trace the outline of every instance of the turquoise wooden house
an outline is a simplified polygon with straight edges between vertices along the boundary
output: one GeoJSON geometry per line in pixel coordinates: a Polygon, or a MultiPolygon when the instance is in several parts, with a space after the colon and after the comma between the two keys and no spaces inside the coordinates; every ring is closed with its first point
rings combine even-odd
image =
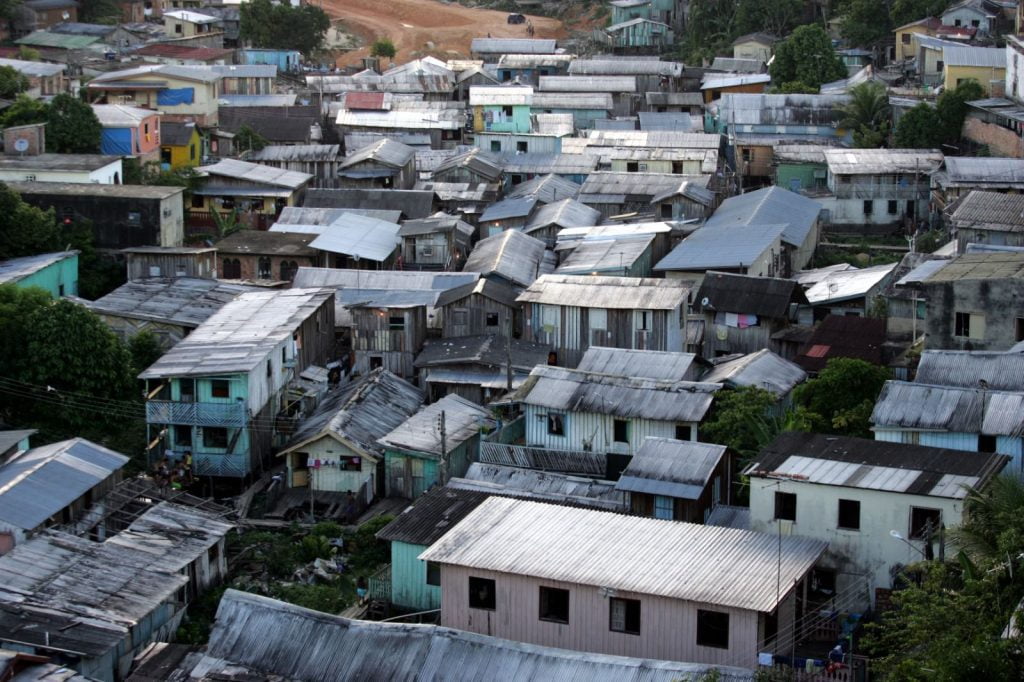
{"type": "Polygon", "coordinates": [[[441,604],[440,570],[438,565],[419,559],[418,556],[490,496],[486,492],[439,487],[423,496],[377,533],[376,538],[391,542],[390,592],[392,605],[400,609],[415,612],[439,609],[441,604]]]}
{"type": "Polygon", "coordinates": [[[241,51],[244,64],[257,65],[276,65],[279,72],[298,72],[301,68],[301,53],[296,50],[265,48],[246,48],[241,51]]]}
{"type": "Polygon", "coordinates": [[[0,284],[11,283],[20,288],[35,287],[44,289],[54,298],[65,296],[78,296],[78,250],[70,251],[42,254],[12,259],[0,263],[0,284]]]}
{"type": "Polygon", "coordinates": [[[475,132],[529,133],[531,129],[531,108],[533,101],[534,88],[512,85],[504,86],[475,86],[470,88],[469,103],[473,116],[473,128],[475,132]]]}
{"type": "Polygon", "coordinates": [[[824,190],[827,186],[827,164],[823,153],[824,145],[816,144],[789,144],[774,146],[773,156],[775,172],[775,185],[797,193],[806,190],[824,190]]]}
{"type": "Polygon", "coordinates": [[[384,448],[387,486],[386,493],[389,497],[417,498],[436,485],[444,485],[450,478],[463,476],[470,464],[477,459],[481,430],[493,427],[494,423],[487,410],[455,394],[450,394],[413,415],[377,441],[384,448]]]}
{"type": "Polygon", "coordinates": [[[675,39],[674,30],[669,26],[661,22],[642,18],[635,18],[624,22],[610,25],[604,30],[610,38],[614,48],[625,51],[663,49],[671,45],[675,39]]]}
{"type": "Polygon", "coordinates": [[[683,16],[682,7],[683,3],[678,0],[613,0],[609,3],[611,8],[611,24],[618,24],[637,19],[651,20],[675,27],[681,26],[683,16]]]}

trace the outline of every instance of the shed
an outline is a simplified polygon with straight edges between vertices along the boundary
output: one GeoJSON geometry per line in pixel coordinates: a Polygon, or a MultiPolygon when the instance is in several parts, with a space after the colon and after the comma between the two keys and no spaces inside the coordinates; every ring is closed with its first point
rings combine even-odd
{"type": "Polygon", "coordinates": [[[469,272],[479,272],[482,277],[499,280],[518,287],[528,287],[540,276],[545,273],[546,267],[550,262],[550,252],[546,251],[544,242],[516,230],[508,230],[479,241],[467,259],[463,270],[469,272]]]}
{"type": "Polygon", "coordinates": [[[734,359],[728,359],[717,364],[700,378],[705,382],[721,383],[730,388],[755,387],[770,391],[780,400],[786,399],[795,387],[807,379],[807,373],[798,365],[783,358],[766,348],[734,359]]]}
{"type": "Polygon", "coordinates": [[[416,359],[416,367],[421,371],[421,380],[431,399],[437,400],[447,395],[456,394],[476,404],[485,405],[493,398],[507,391],[510,368],[513,389],[519,387],[534,367],[548,361],[550,346],[535,344],[491,333],[447,338],[428,341],[416,359]]]}
{"type": "Polygon", "coordinates": [[[558,234],[562,229],[598,225],[602,219],[601,212],[572,198],[568,198],[546,204],[537,208],[522,230],[527,234],[543,241],[549,249],[553,247],[557,240],[558,234]]]}
{"type": "Polygon", "coordinates": [[[630,513],[648,517],[696,523],[705,523],[713,508],[726,500],[729,494],[731,471],[731,462],[725,446],[664,438],[648,437],[629,462],[615,486],[617,490],[628,493],[630,513]]]}

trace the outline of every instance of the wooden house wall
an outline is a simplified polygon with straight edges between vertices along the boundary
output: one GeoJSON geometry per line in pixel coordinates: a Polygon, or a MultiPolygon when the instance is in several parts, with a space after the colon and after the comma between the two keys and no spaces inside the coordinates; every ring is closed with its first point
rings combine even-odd
{"type": "Polygon", "coordinates": [[[174,254],[143,252],[125,254],[127,266],[127,279],[131,281],[142,280],[154,277],[182,277],[213,278],[217,277],[217,251],[212,251],[195,254],[174,254]]]}
{"type": "Polygon", "coordinates": [[[441,232],[403,237],[403,244],[402,248],[403,258],[406,264],[414,265],[444,267],[454,256],[455,250],[449,246],[450,233],[441,232]],[[423,247],[430,247],[432,255],[425,255],[423,247]]]}
{"type": "Polygon", "coordinates": [[[580,451],[588,449],[594,452],[607,452],[632,455],[643,443],[647,437],[676,438],[676,426],[689,427],[690,440],[697,441],[699,422],[675,422],[634,418],[628,419],[627,442],[614,442],[614,424],[616,417],[605,414],[559,410],[527,404],[524,408],[525,416],[525,441],[527,445],[557,450],[573,450],[580,451]],[[558,414],[563,417],[564,435],[555,435],[548,432],[548,414],[558,414]]]}
{"type": "Polygon", "coordinates": [[[361,450],[353,448],[333,437],[325,435],[285,455],[288,469],[288,480],[290,488],[303,481],[301,476],[295,476],[295,472],[306,470],[305,484],[297,487],[308,487],[311,483],[314,490],[357,494],[365,483],[366,499],[363,501],[368,503],[372,500],[376,485],[377,459],[369,457],[361,450]],[[360,457],[360,469],[355,471],[346,470],[337,465],[342,457],[360,457]],[[308,468],[308,459],[333,462],[331,466],[323,465],[319,468],[308,468]]]}
{"type": "MultiPolygon", "coordinates": [[[[673,498],[673,504],[674,520],[701,524],[705,523],[707,517],[716,505],[720,503],[727,503],[726,497],[730,488],[728,465],[728,457],[723,457],[698,498],[694,500],[678,498],[673,498]],[[717,477],[719,497],[715,496],[715,481],[717,477]]],[[[655,502],[653,494],[629,492],[631,513],[647,517],[654,517],[655,502]]]]}
{"type": "Polygon", "coordinates": [[[771,339],[771,335],[787,326],[786,320],[774,320],[766,318],[759,318],[759,325],[742,329],[719,324],[715,324],[715,313],[704,313],[705,328],[702,355],[709,359],[735,353],[749,354],[765,348],[773,349],[775,344],[771,339]]]}
{"type": "Polygon", "coordinates": [[[523,216],[483,222],[479,223],[479,238],[482,239],[491,236],[497,235],[507,230],[514,229],[522,231],[528,221],[529,216],[523,216]]]}
{"type": "Polygon", "coordinates": [[[507,335],[510,328],[514,336],[520,332],[521,320],[518,310],[482,295],[475,293],[442,307],[442,336],[446,338],[488,334],[498,334],[507,335]],[[456,310],[466,310],[466,324],[455,324],[456,310]],[[487,326],[487,314],[498,314],[497,326],[487,326]]]}
{"type": "Polygon", "coordinates": [[[753,611],[717,606],[622,591],[617,597],[641,600],[641,635],[614,632],[609,629],[609,601],[597,586],[559,582],[443,564],[441,568],[441,625],[492,636],[541,645],[580,651],[644,658],[754,667],[757,663],[759,614],[753,611]],[[696,645],[697,609],[704,609],[729,613],[729,649],[705,647],[696,645]],[[541,585],[570,590],[570,611],[568,625],[539,620],[539,589],[541,585]],[[494,579],[496,587],[496,607],[493,611],[470,608],[468,582],[470,576],[494,579]]]}
{"type": "Polygon", "coordinates": [[[397,541],[391,541],[391,585],[392,589],[391,600],[393,604],[415,611],[439,609],[441,605],[441,586],[427,584],[427,562],[417,557],[428,547],[397,541]]]}
{"type": "MultiPolygon", "coordinates": [[[[432,455],[393,448],[385,448],[387,496],[416,499],[435,486],[444,484],[448,480],[442,481],[441,463],[432,455]]],[[[465,441],[456,445],[450,443],[447,458],[447,478],[463,477],[471,463],[476,461],[479,448],[479,435],[474,435],[465,441]]]]}

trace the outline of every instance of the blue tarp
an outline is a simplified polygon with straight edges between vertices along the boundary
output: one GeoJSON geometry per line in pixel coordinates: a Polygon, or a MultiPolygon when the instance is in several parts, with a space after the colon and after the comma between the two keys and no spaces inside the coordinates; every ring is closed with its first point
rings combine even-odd
{"type": "Polygon", "coordinates": [[[157,97],[157,101],[158,105],[168,105],[166,106],[185,104],[192,104],[194,100],[194,88],[182,88],[178,89],[165,89],[158,92],[157,97]]]}
{"type": "Polygon", "coordinates": [[[132,147],[132,131],[128,128],[105,128],[102,130],[101,143],[101,153],[111,155],[130,155],[134,153],[132,147]]]}

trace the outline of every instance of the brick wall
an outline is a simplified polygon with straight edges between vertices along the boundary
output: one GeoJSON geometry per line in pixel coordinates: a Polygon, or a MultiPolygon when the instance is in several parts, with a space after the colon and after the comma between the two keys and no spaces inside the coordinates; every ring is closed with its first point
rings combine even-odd
{"type": "MultiPolygon", "coordinates": [[[[218,273],[222,278],[229,279],[259,280],[259,261],[262,256],[255,254],[238,254],[228,253],[226,254],[218,254],[218,273]],[[226,259],[239,260],[240,275],[236,277],[225,263],[226,259]]],[[[313,267],[317,265],[312,258],[299,256],[269,256],[271,265],[271,280],[281,280],[281,261],[295,262],[298,267],[313,267]]]]}
{"type": "Polygon", "coordinates": [[[979,144],[987,145],[992,156],[1001,157],[1024,158],[1024,140],[1011,130],[997,125],[988,123],[976,118],[968,117],[965,122],[963,133],[965,138],[979,144]]]}

